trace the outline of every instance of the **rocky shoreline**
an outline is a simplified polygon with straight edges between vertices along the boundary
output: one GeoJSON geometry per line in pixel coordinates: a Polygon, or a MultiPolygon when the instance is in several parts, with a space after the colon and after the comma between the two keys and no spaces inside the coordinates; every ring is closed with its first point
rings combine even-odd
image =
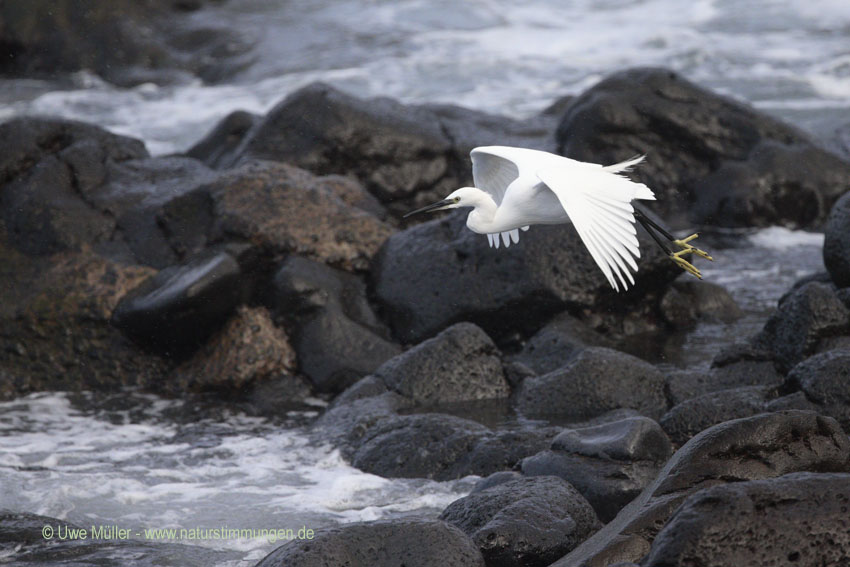
{"type": "MultiPolygon", "coordinates": [[[[184,155],[151,157],[141,142],[86,124],[44,117],[15,118],[0,125],[0,236],[0,395],[4,400],[42,390],[117,390],[132,386],[167,396],[210,395],[269,415],[319,397],[330,403],[313,427],[317,435],[333,441],[355,467],[380,476],[442,479],[483,476],[474,493],[450,505],[437,520],[408,519],[344,525],[278,548],[258,565],[545,565],[813,565],[849,563],[850,428],[850,162],[815,145],[800,131],[666,70],[640,68],[616,73],[584,93],[524,122],[450,106],[408,106],[389,99],[357,99],[324,84],[312,84],[285,98],[264,117],[234,112],[184,155]],[[825,231],[824,260],[828,272],[804,278],[787,291],[759,333],[721,351],[700,367],[666,371],[636,356],[626,346],[636,335],[656,340],[705,320],[732,321],[741,311],[721,285],[686,279],[643,233],[637,285],[626,293],[614,294],[571,228],[534,227],[517,247],[496,251],[463,227],[463,212],[409,225],[400,215],[471,181],[468,151],[492,143],[550,149],[578,159],[607,164],[650,151],[648,163],[633,174],[659,195],[650,211],[675,229],[782,226],[825,231]],[[512,423],[480,418],[482,407],[519,416],[512,423]]],[[[11,518],[20,538],[36,520],[11,518]]],[[[21,558],[46,553],[31,537],[21,558]]]]}

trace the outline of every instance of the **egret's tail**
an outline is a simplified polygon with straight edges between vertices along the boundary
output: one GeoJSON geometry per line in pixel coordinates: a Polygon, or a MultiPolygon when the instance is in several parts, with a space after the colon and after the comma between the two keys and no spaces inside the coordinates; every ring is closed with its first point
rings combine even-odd
{"type": "MultiPolygon", "coordinates": [[[[603,167],[604,171],[615,174],[624,178],[626,177],[619,174],[631,171],[631,168],[643,162],[646,156],[640,155],[619,163],[603,167]]],[[[655,200],[655,196],[652,190],[643,184],[629,180],[633,191],[632,199],[651,200],[655,200]]]]}

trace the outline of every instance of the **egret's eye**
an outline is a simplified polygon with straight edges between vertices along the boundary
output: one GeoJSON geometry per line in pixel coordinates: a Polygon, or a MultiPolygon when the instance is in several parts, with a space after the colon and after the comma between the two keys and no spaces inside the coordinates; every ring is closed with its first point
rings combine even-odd
{"type": "Polygon", "coordinates": [[[460,202],[461,198],[458,196],[454,198],[454,202],[456,203],[460,202]]]}

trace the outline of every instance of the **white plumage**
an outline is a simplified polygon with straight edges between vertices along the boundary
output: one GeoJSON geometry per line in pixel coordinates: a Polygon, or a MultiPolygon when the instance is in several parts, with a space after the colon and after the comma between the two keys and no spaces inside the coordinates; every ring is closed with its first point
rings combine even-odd
{"type": "MultiPolygon", "coordinates": [[[[487,235],[490,246],[497,248],[519,242],[519,230],[528,230],[531,225],[572,223],[586,247],[612,287],[618,291],[635,283],[631,272],[639,270],[635,259],[641,256],[634,223],[636,219],[632,199],[655,200],[653,192],[643,184],[632,181],[621,174],[643,161],[644,155],[609,166],[577,161],[543,151],[503,146],[476,147],[471,152],[475,187],[463,187],[451,193],[446,199],[407,214],[458,207],[474,207],[467,219],[467,226],[474,232],[487,235]]],[[[676,240],[653,222],[638,216],[641,222],[677,264],[700,278],[699,271],[681,258],[681,254],[695,253],[710,259],[707,254],[686,243],[696,235],[682,241],[676,240]],[[653,234],[652,227],[683,250],[674,253],[653,234]]]]}

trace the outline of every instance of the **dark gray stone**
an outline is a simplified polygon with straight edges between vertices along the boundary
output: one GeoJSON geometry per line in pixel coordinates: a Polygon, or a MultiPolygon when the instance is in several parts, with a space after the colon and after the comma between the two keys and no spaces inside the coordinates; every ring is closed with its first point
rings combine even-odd
{"type": "Polygon", "coordinates": [[[510,392],[502,368],[499,351],[488,336],[478,327],[470,323],[458,323],[407,351],[387,361],[374,372],[390,389],[420,405],[426,405],[508,397],[510,392]]]}
{"type": "Polygon", "coordinates": [[[489,249],[486,237],[469,231],[464,224],[468,211],[458,211],[441,219],[433,220],[395,234],[388,239],[375,259],[371,274],[375,295],[396,335],[404,341],[417,342],[458,321],[470,321],[480,326],[496,340],[517,333],[530,333],[538,329],[541,321],[569,308],[590,310],[614,332],[623,332],[625,318],[641,331],[653,326],[655,295],[681,272],[642,231],[639,237],[642,253],[636,278],[637,286],[626,293],[616,293],[607,282],[573,228],[569,226],[536,226],[523,233],[519,243],[507,248],[489,249]]]}
{"type": "Polygon", "coordinates": [[[846,192],[835,204],[829,214],[824,232],[824,240],[823,253],[824,263],[832,280],[838,288],[845,288],[850,286],[850,192],[846,192]]]}
{"type": "Polygon", "coordinates": [[[140,345],[164,353],[178,355],[198,346],[226,321],[243,299],[244,291],[241,287],[241,268],[228,252],[211,250],[196,257],[182,266],[176,266],[163,270],[123,297],[113,312],[111,323],[140,345]]]}
{"type": "Polygon", "coordinates": [[[658,198],[652,208],[677,224],[684,224],[689,212],[692,221],[719,226],[766,226],[777,224],[815,227],[824,221],[831,206],[850,183],[850,166],[835,156],[814,147],[802,132],[746,105],[696,86],[672,71],[652,68],[637,68],[613,74],[579,96],[569,107],[558,129],[559,152],[571,158],[599,163],[615,163],[636,154],[649,153],[649,158],[635,173],[636,177],[653,189],[658,198]]]}
{"type": "Polygon", "coordinates": [[[662,299],[660,304],[662,315],[672,327],[679,329],[691,328],[700,321],[730,323],[740,318],[743,314],[740,308],[728,292],[722,286],[698,280],[676,280],[662,299]]]}
{"type": "Polygon", "coordinates": [[[544,374],[556,370],[564,365],[582,349],[588,346],[596,346],[613,347],[613,341],[596,332],[585,323],[567,313],[563,313],[557,316],[543,327],[528,340],[514,360],[521,362],[538,374],[544,374]]]}
{"type": "Polygon", "coordinates": [[[768,399],[775,396],[775,389],[770,387],[752,386],[710,392],[684,401],[670,409],[660,420],[660,425],[675,444],[680,445],[698,433],[713,425],[734,419],[755,415],[765,411],[768,399]]]}
{"type": "Polygon", "coordinates": [[[400,347],[387,338],[387,332],[373,312],[366,298],[365,284],[356,276],[298,256],[290,256],[281,265],[274,277],[272,290],[277,313],[292,331],[293,342],[298,356],[299,368],[321,392],[339,392],[374,370],[387,360],[401,352],[400,347]]]}
{"type": "Polygon", "coordinates": [[[353,523],[318,531],[312,539],[299,539],[279,547],[258,563],[255,567],[325,567],[331,565],[344,565],[348,567],[397,567],[402,564],[408,567],[484,567],[484,561],[480,552],[470,538],[457,528],[439,520],[398,519],[390,521],[353,523]]]}
{"type": "Polygon", "coordinates": [[[603,523],[609,521],[650,483],[672,453],[671,443],[657,423],[645,417],[633,417],[622,420],[583,428],[565,430],[554,439],[550,449],[524,459],[521,466],[524,474],[531,476],[552,475],[563,478],[575,486],[590,503],[603,523]]]}
{"type": "Polygon", "coordinates": [[[583,350],[562,368],[544,376],[526,378],[517,394],[516,403],[518,410],[528,417],[546,417],[568,422],[582,421],[619,408],[631,408],[648,417],[658,418],[666,409],[663,374],[647,362],[627,354],[602,347],[591,347],[583,350]]]}
{"type": "Polygon", "coordinates": [[[850,506],[850,474],[795,473],[772,479],[727,484],[704,489],[688,497],[655,539],[648,557],[641,563],[645,567],[721,567],[733,565],[850,565],[850,528],[847,511],[850,506]]]}
{"type": "Polygon", "coordinates": [[[756,386],[779,387],[784,381],[784,376],[777,371],[772,361],[742,360],[715,367],[708,370],[682,369],[668,372],[665,384],[665,392],[671,407],[708,393],[748,386],[756,386]]]}
{"type": "Polygon", "coordinates": [[[850,311],[837,296],[833,287],[819,282],[810,282],[801,286],[785,299],[770,317],[762,330],[752,341],[756,347],[771,352],[780,370],[786,372],[794,365],[815,352],[820,342],[834,336],[847,334],[850,329],[850,311]]]}
{"type": "Polygon", "coordinates": [[[595,531],[599,525],[597,518],[587,501],[568,482],[556,477],[535,477],[512,480],[469,495],[450,504],[439,518],[458,527],[471,537],[482,552],[488,567],[539,566],[547,565],[573,548],[595,531]]]}
{"type": "Polygon", "coordinates": [[[248,131],[261,120],[261,116],[241,110],[237,110],[229,114],[217,123],[212,130],[185,152],[187,156],[200,160],[210,167],[217,168],[228,162],[232,159],[232,154],[241,143],[248,131]]]}
{"type": "Polygon", "coordinates": [[[607,565],[621,561],[639,561],[648,553],[653,540],[685,498],[701,489],[724,483],[772,478],[795,472],[850,472],[850,440],[834,419],[808,412],[786,411],[733,420],[712,427],[695,436],[677,451],[650,485],[609,523],[572,552],[555,563],[553,567],[588,567],[592,565],[607,565]]]}
{"type": "Polygon", "coordinates": [[[850,350],[834,350],[813,356],[796,365],[788,374],[786,389],[801,389],[807,400],[819,408],[819,412],[833,417],[846,429],[850,429],[850,350]]]}

